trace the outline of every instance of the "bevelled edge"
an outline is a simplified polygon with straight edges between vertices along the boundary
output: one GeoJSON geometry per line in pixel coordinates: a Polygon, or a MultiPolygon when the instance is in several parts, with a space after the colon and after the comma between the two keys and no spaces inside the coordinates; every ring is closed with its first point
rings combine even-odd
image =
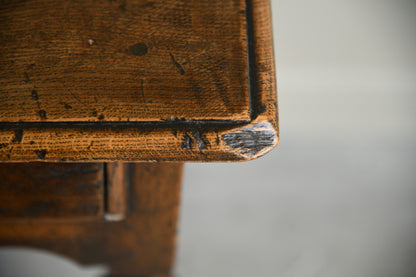
{"type": "MultiPolygon", "coordinates": [[[[251,32],[249,43],[250,59],[251,73],[251,78],[253,81],[252,105],[253,115],[252,121],[268,121],[276,129],[277,135],[279,135],[278,114],[277,87],[275,68],[274,52],[272,30],[271,9],[269,0],[248,0],[248,10],[252,11],[249,33],[251,32]]],[[[250,22],[250,15],[248,19],[250,22]]]]}
{"type": "Polygon", "coordinates": [[[178,121],[166,122],[160,125],[132,125],[128,124],[124,126],[98,125],[91,127],[83,127],[57,124],[48,128],[23,125],[7,126],[0,129],[0,162],[24,162],[33,161],[56,162],[90,162],[133,161],[156,162],[160,161],[185,162],[243,161],[252,160],[262,156],[270,151],[278,144],[279,138],[278,113],[270,7],[270,0],[247,0],[248,51],[249,57],[252,109],[252,118],[250,122],[210,122],[192,121],[182,122],[178,121]]]}
{"type": "Polygon", "coordinates": [[[141,161],[151,162],[166,161],[178,162],[242,161],[255,159],[267,153],[277,145],[278,139],[277,131],[271,122],[266,120],[256,120],[250,123],[246,123],[223,125],[209,125],[196,123],[192,125],[173,125],[169,127],[154,127],[139,128],[135,127],[117,128],[82,128],[60,127],[48,129],[43,128],[3,129],[0,133],[0,161],[9,162],[24,162],[33,161],[56,162],[80,162],[141,161]]]}

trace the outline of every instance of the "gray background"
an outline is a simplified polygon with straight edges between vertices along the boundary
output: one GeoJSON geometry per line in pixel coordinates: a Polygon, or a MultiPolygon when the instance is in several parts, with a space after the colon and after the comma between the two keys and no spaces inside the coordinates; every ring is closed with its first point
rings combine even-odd
{"type": "MultiPolygon", "coordinates": [[[[416,276],[416,145],[415,141],[416,85],[416,1],[410,0],[272,0],[280,108],[281,142],[277,149],[259,160],[246,163],[226,164],[187,164],[185,170],[175,273],[177,277],[207,276],[351,277],[405,277],[416,276]]],[[[15,249],[1,249],[0,254],[0,276],[97,276],[106,270],[101,266],[82,268],[70,261],[45,253],[15,249]]]]}

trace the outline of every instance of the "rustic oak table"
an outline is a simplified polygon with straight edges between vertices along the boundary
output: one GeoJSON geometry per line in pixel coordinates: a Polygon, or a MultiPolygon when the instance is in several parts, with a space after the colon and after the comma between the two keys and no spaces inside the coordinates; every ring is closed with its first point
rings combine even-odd
{"type": "Polygon", "coordinates": [[[257,158],[270,151],[278,142],[277,105],[269,2],[265,0],[124,0],[78,1],[35,0],[23,1],[7,0],[0,3],[0,244],[36,247],[62,254],[81,263],[107,264],[112,276],[164,276],[169,274],[173,258],[183,161],[243,161],[257,158]]]}

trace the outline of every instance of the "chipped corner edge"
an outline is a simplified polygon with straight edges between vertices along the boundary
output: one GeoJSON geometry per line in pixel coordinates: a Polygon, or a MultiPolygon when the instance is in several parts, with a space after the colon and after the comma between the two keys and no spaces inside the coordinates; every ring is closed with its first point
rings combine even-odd
{"type": "Polygon", "coordinates": [[[239,128],[230,130],[221,134],[221,139],[229,151],[240,157],[242,161],[250,161],[261,157],[273,150],[279,144],[279,133],[277,128],[270,122],[266,120],[259,120],[239,128]]]}

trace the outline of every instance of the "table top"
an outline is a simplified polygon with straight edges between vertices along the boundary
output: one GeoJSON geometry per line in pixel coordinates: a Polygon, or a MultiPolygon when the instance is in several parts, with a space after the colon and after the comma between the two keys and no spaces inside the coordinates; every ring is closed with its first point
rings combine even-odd
{"type": "Polygon", "coordinates": [[[9,162],[34,161],[227,161],[254,159],[271,150],[278,142],[277,105],[269,2],[265,0],[157,1],[67,1],[33,0],[29,1],[1,1],[0,11],[0,161],[9,162]]]}

